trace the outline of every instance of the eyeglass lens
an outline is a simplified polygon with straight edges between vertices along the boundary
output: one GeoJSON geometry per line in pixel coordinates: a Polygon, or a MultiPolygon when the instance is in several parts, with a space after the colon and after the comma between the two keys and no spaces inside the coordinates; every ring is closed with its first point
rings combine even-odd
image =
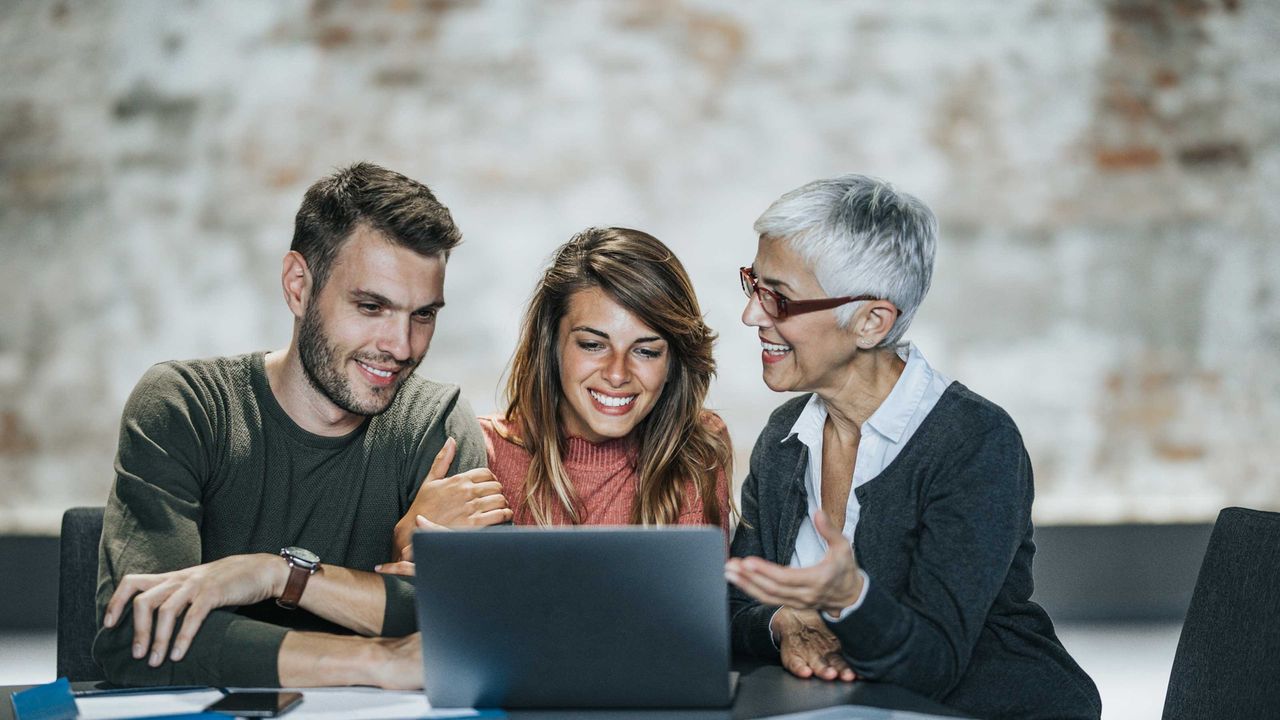
{"type": "Polygon", "coordinates": [[[740,274],[741,284],[744,292],[748,297],[755,296],[759,301],[763,310],[769,315],[776,318],[779,313],[779,303],[777,295],[767,289],[759,287],[755,278],[748,269],[743,269],[740,274]]]}

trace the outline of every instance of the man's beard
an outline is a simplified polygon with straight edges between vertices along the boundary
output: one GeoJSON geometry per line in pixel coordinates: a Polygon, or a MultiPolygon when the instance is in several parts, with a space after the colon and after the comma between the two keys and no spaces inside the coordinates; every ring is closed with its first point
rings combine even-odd
{"type": "Polygon", "coordinates": [[[362,403],[357,397],[344,370],[345,359],[340,357],[340,351],[325,332],[319,311],[312,305],[306,309],[299,330],[299,358],[310,385],[344,411],[361,416],[374,416],[388,410],[408,374],[402,370],[412,368],[416,363],[398,361],[388,354],[369,354],[353,356],[358,360],[385,365],[395,365],[403,373],[394,385],[369,388],[375,397],[362,403]]]}

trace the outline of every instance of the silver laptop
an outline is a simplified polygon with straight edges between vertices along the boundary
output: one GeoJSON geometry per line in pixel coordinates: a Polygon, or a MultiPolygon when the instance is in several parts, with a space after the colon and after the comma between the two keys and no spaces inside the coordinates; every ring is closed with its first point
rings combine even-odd
{"type": "Polygon", "coordinates": [[[722,708],[731,704],[735,682],[731,679],[727,592],[722,572],[727,550],[721,530],[709,527],[653,528],[622,527],[520,528],[507,526],[471,531],[417,532],[413,538],[419,627],[421,631],[426,694],[434,707],[547,708],[722,708]]]}

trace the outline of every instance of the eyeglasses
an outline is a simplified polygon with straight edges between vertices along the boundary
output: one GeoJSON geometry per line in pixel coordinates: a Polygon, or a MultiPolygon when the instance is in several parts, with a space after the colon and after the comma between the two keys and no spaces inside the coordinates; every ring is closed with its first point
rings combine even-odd
{"type": "Polygon", "coordinates": [[[753,296],[758,299],[763,310],[773,318],[781,320],[788,317],[837,307],[853,302],[881,299],[871,295],[861,295],[854,297],[844,297],[809,300],[792,300],[783,295],[759,286],[757,278],[752,267],[740,267],[740,278],[743,291],[749,297],[753,296]]]}

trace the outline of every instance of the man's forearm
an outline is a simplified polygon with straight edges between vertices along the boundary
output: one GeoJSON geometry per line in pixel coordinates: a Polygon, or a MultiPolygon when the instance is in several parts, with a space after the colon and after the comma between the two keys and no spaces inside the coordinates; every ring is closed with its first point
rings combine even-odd
{"type": "Polygon", "coordinates": [[[272,686],[278,683],[276,662],[287,628],[241,616],[224,609],[213,611],[206,619],[183,660],[174,662],[166,656],[159,667],[152,667],[146,660],[132,658],[133,617],[131,608],[127,608],[125,615],[115,627],[101,629],[95,639],[92,652],[95,661],[102,667],[106,679],[115,684],[142,686],[167,685],[253,686],[272,686]]]}
{"type": "Polygon", "coordinates": [[[386,600],[385,581],[377,574],[357,571],[337,566],[325,565],[322,570],[311,577],[299,603],[300,607],[312,613],[363,635],[380,635],[383,629],[386,600]]]}
{"type": "Polygon", "coordinates": [[[279,650],[278,669],[281,687],[299,687],[363,685],[392,689],[418,689],[422,688],[421,652],[417,634],[397,639],[369,638],[293,631],[286,635],[279,650]]]}

